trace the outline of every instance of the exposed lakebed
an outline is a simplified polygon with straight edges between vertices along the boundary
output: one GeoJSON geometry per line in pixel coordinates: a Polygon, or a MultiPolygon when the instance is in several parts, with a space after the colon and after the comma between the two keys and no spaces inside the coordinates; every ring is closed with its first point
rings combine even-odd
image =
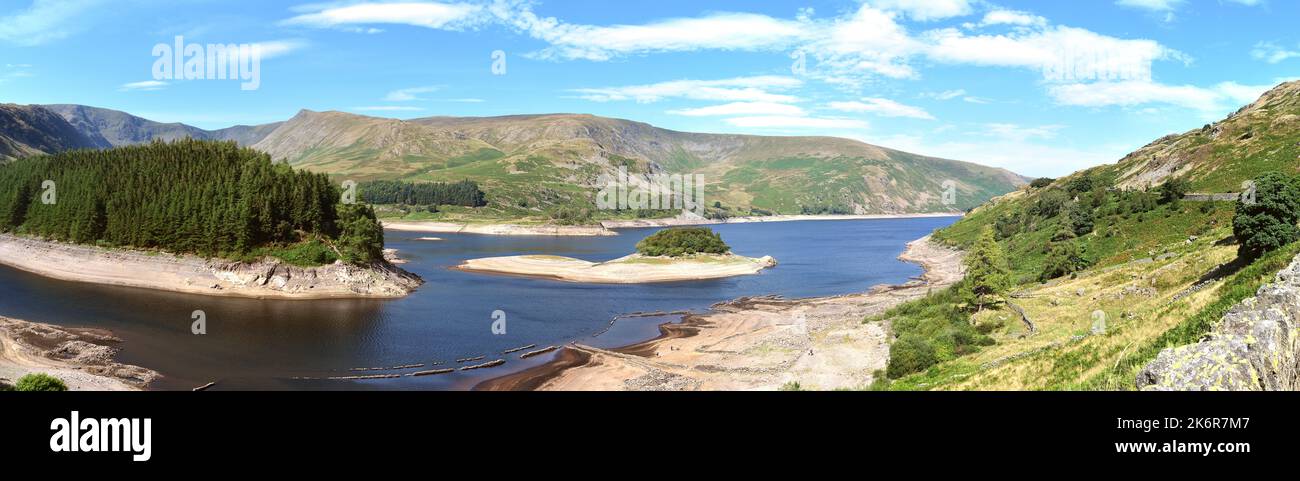
{"type": "Polygon", "coordinates": [[[875,284],[902,283],[922,269],[895,259],[908,243],[956,220],[951,217],[713,225],[738,255],[777,257],[781,265],[756,275],[713,280],[648,284],[585,284],[478,274],[450,269],[467,259],[515,255],[557,255],[603,263],[634,251],[636,242],[658,229],[621,229],[616,237],[512,237],[439,233],[440,241],[419,240],[428,233],[387,231],[388,246],[408,262],[401,267],[422,276],[427,283],[409,297],[387,300],[354,299],[297,301],[224,298],[58,281],[0,266],[0,315],[57,325],[108,329],[123,340],[119,361],[155,369],[165,376],[150,387],[157,389],[187,389],[217,380],[213,389],[465,389],[480,381],[547,361],[552,353],[519,360],[522,353],[575,340],[599,347],[614,347],[654,337],[658,325],[675,317],[629,317],[610,325],[613,317],[638,312],[704,310],[711,304],[744,296],[775,294],[791,297],[823,296],[865,291],[875,284]],[[505,358],[503,366],[427,376],[361,380],[299,379],[394,374],[476,365],[505,358]],[[194,310],[206,313],[207,335],[194,335],[189,330],[194,310]],[[506,335],[492,334],[494,310],[505,314],[506,335]],[[360,372],[353,369],[420,365],[424,367],[360,372]],[[503,355],[508,350],[530,345],[537,347],[503,355]]]}

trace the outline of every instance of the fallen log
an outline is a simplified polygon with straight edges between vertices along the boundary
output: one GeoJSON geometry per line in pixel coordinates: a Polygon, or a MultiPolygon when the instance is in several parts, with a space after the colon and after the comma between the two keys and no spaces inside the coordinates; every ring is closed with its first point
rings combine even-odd
{"type": "Polygon", "coordinates": [[[196,392],[201,391],[203,391],[215,385],[216,383],[217,382],[213,381],[198,387],[193,388],[192,391],[196,392]]]}
{"type": "Polygon", "coordinates": [[[521,355],[519,359],[524,359],[535,356],[551,352],[557,350],[559,346],[550,346],[545,348],[528,352],[521,355]]]}
{"type": "Polygon", "coordinates": [[[408,374],[408,376],[422,376],[443,374],[450,373],[455,371],[455,369],[448,368],[444,369],[440,369],[419,371],[408,374]]]}
{"type": "Polygon", "coordinates": [[[527,349],[536,347],[536,344],[531,344],[519,347],[503,351],[503,354],[509,354],[527,349]]]}
{"type": "Polygon", "coordinates": [[[481,364],[474,365],[462,367],[459,370],[463,371],[495,367],[504,364],[506,361],[503,359],[500,359],[481,364]]]}

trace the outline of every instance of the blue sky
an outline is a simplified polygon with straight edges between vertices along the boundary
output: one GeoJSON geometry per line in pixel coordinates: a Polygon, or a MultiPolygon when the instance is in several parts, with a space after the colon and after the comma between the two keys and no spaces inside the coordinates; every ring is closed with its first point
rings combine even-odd
{"type": "Polygon", "coordinates": [[[651,2],[482,0],[330,2],[199,0],[6,0],[0,7],[0,103],[75,103],[117,109],[161,121],[179,121],[206,128],[284,120],[304,108],[400,118],[576,112],[637,120],[684,131],[841,136],[908,151],[1006,167],[1023,174],[1055,176],[1110,161],[1165,134],[1188,130],[1225,116],[1275,84],[1300,75],[1300,33],[1289,23],[1300,16],[1300,2],[1277,0],[1020,0],[658,1],[651,2]],[[177,35],[194,44],[259,44],[263,53],[260,88],[245,92],[235,80],[155,80],[153,46],[173,44],[177,35]],[[497,50],[504,54],[504,75],[492,71],[497,50]]]}

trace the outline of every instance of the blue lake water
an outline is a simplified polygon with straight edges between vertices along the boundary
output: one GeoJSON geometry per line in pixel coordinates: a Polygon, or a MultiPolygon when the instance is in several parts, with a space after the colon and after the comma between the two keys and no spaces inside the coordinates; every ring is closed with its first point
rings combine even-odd
{"type": "Polygon", "coordinates": [[[908,242],[957,220],[951,217],[931,218],[731,224],[713,227],[738,255],[775,257],[780,264],[757,275],[717,280],[635,285],[598,285],[470,273],[448,269],[466,259],[521,254],[552,254],[602,262],[632,253],[636,242],[658,229],[623,229],[617,237],[512,237],[387,231],[387,244],[409,262],[401,267],[424,277],[426,284],[404,299],[287,301],[224,298],[56,281],[0,266],[0,315],[66,326],[105,328],[124,340],[119,361],[153,368],[165,376],[153,389],[185,389],[218,380],[217,389],[465,389],[480,381],[545,362],[551,354],[523,360],[501,351],[530,344],[542,347],[576,341],[610,348],[654,337],[663,318],[622,319],[610,327],[612,317],[633,312],[692,310],[701,313],[714,303],[744,296],[776,294],[788,297],[812,297],[865,291],[874,285],[900,283],[921,273],[920,267],[896,260],[908,242]],[[353,375],[352,368],[442,362],[441,367],[457,367],[456,358],[507,359],[506,366],[434,376],[352,381],[293,379],[353,375]],[[191,313],[201,309],[207,314],[207,335],[191,334],[191,313]],[[493,311],[505,313],[506,334],[492,334],[493,311]],[[442,241],[417,240],[432,235],[442,241]]]}

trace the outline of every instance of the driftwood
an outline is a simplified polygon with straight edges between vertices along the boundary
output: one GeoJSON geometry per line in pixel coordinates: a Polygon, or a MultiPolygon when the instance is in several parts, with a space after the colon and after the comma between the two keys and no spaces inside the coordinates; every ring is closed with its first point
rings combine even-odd
{"type": "Polygon", "coordinates": [[[423,367],[426,365],[421,363],[422,364],[412,364],[389,367],[363,367],[353,368],[350,370],[356,372],[371,371],[378,371],[397,370],[410,369],[423,367]]]}
{"type": "Polygon", "coordinates": [[[545,348],[528,352],[521,355],[519,359],[524,359],[554,351],[558,349],[558,346],[550,346],[545,348]]]}
{"type": "Polygon", "coordinates": [[[434,375],[450,373],[455,371],[455,369],[448,368],[444,369],[440,369],[419,371],[408,374],[408,376],[419,376],[434,375]]]}
{"type": "Polygon", "coordinates": [[[199,391],[203,391],[215,385],[216,383],[217,382],[213,381],[198,387],[193,388],[192,391],[198,392],[199,391]]]}
{"type": "Polygon", "coordinates": [[[463,371],[478,369],[489,368],[499,366],[507,362],[503,359],[498,359],[493,361],[481,364],[474,365],[461,367],[460,370],[463,371]]]}
{"type": "Polygon", "coordinates": [[[536,344],[530,344],[528,345],[519,347],[503,351],[503,354],[508,354],[536,347],[536,344]]]}
{"type": "Polygon", "coordinates": [[[401,378],[401,374],[379,374],[375,375],[342,376],[327,377],[328,380],[358,380],[381,379],[401,378]]]}

